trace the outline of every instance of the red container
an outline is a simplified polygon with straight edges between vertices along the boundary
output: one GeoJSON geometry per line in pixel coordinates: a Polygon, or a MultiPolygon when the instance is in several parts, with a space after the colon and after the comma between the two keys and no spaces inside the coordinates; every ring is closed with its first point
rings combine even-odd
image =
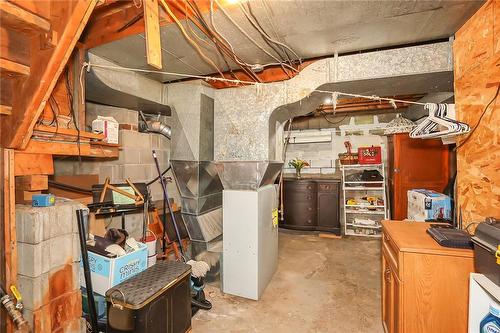
{"type": "Polygon", "coordinates": [[[380,164],[382,161],[381,147],[379,146],[372,146],[370,147],[362,147],[358,148],[358,156],[359,164],[380,164]]]}

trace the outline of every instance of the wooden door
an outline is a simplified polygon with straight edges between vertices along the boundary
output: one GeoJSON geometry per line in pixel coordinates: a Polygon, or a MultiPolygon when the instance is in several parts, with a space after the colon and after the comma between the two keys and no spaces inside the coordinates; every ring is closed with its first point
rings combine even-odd
{"type": "Polygon", "coordinates": [[[423,188],[442,192],[449,180],[449,153],[447,145],[443,145],[440,139],[411,139],[407,133],[394,134],[389,140],[390,148],[388,149],[389,157],[389,179],[391,190],[391,205],[392,219],[399,220],[404,220],[407,216],[407,191],[411,189],[423,188]]]}

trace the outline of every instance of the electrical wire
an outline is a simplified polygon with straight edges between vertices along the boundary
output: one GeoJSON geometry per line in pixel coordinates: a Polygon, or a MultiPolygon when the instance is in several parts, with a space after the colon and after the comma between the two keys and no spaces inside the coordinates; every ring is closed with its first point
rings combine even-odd
{"type": "Polygon", "coordinates": [[[186,39],[195,49],[202,59],[204,60],[210,65],[218,72],[221,77],[225,77],[224,76],[222,72],[218,67],[209,57],[205,55],[196,42],[190,38],[186,31],[178,19],[164,0],[160,0],[160,2],[169,15],[174,21],[181,31],[183,35],[186,39]]]}
{"type": "Polygon", "coordinates": [[[344,115],[342,119],[338,121],[332,121],[327,118],[327,114],[323,111],[320,111],[320,113],[323,117],[328,123],[333,124],[335,125],[340,123],[344,121],[347,117],[347,115],[344,115]]]}
{"type": "MultiPolygon", "coordinates": [[[[245,31],[230,15],[218,1],[219,0],[214,0],[215,2],[223,13],[231,22],[246,38],[267,55],[275,60],[279,64],[283,63],[282,62],[282,60],[278,58],[274,55],[268,51],[262,46],[245,31]]],[[[298,73],[298,70],[287,64],[283,64],[284,65],[288,68],[298,73]]]]}
{"type": "MultiPolygon", "coordinates": [[[[224,41],[234,54],[235,54],[234,48],[227,38],[225,38],[222,34],[217,28],[214,17],[214,7],[213,9],[214,0],[210,0],[210,22],[215,33],[224,41]]],[[[292,78],[291,77],[284,67],[285,64],[286,66],[295,71],[296,71],[296,69],[281,62],[277,62],[279,63],[271,63],[259,65],[264,68],[270,66],[274,66],[278,65],[281,66],[284,72],[288,77],[288,78],[292,78]]],[[[235,59],[241,66],[245,66],[249,67],[250,70],[254,70],[252,68],[257,65],[255,64],[250,64],[244,61],[236,59],[235,57],[235,59]]]]}
{"type": "MultiPolygon", "coordinates": [[[[261,0],[268,22],[275,35],[280,42],[284,42],[284,41],[279,34],[277,29],[271,18],[271,10],[266,0],[261,0]]],[[[287,59],[291,64],[291,60],[285,48],[282,48],[282,50],[285,54],[287,58],[287,59]]]]}
{"type": "MultiPolygon", "coordinates": [[[[174,53],[162,47],[161,46],[161,50],[172,56],[177,60],[187,66],[194,70],[200,74],[203,74],[203,72],[197,68],[183,60],[182,58],[178,56],[174,53]]],[[[141,34],[138,35],[145,40],[145,36],[141,34]]]]}
{"type": "MultiPolygon", "coordinates": [[[[499,94],[500,90],[500,85],[498,85],[497,88],[496,92],[493,98],[491,99],[482,112],[476,124],[473,129],[469,132],[468,136],[462,141],[454,148],[455,151],[467,143],[472,136],[473,134],[479,126],[482,119],[486,113],[491,104],[496,100],[499,94]]],[[[493,109],[494,111],[494,106],[493,109]]]]}
{"type": "Polygon", "coordinates": [[[264,30],[260,28],[259,24],[255,22],[245,8],[242,3],[239,3],[239,6],[242,11],[247,19],[252,25],[255,29],[259,31],[264,38],[273,43],[284,47],[290,51],[296,57],[300,64],[302,61],[300,57],[296,52],[287,45],[278,41],[277,41],[269,36],[264,30]]]}
{"type": "MultiPolygon", "coordinates": [[[[241,59],[221,36],[221,35],[212,29],[208,23],[204,18],[203,14],[198,6],[195,1],[183,0],[190,4],[199,22],[203,27],[205,34],[211,38],[214,43],[228,55],[229,55],[234,62],[250,77],[257,82],[261,82],[260,78],[257,76],[250,65],[246,63],[241,59]]],[[[230,72],[233,77],[237,79],[237,77],[230,67],[230,72]]]]}
{"type": "MultiPolygon", "coordinates": [[[[278,54],[281,59],[285,62],[288,60],[286,59],[290,60],[287,53],[283,51],[283,47],[280,46],[271,42],[266,36],[269,37],[271,36],[266,32],[253,12],[253,11],[251,6],[249,2],[247,5],[249,11],[249,15],[251,16],[253,20],[249,20],[247,16],[247,19],[250,23],[259,33],[263,39],[266,44],[277,54],[278,54]],[[280,53],[280,49],[282,53],[284,54],[280,53]]],[[[292,64],[291,60],[289,63],[292,64]]]]}
{"type": "MultiPolygon", "coordinates": [[[[67,91],[68,91],[68,99],[70,112],[72,116],[74,125],[76,130],[77,130],[77,137],[78,157],[81,162],[81,154],[80,137],[81,133],[76,117],[75,111],[73,105],[73,95],[71,89],[70,81],[69,76],[69,70],[66,70],[66,78],[65,82],[67,91]]],[[[81,91],[82,96],[83,95],[83,91],[81,91]]]]}
{"type": "Polygon", "coordinates": [[[228,46],[219,38],[209,26],[205,20],[201,11],[195,2],[189,2],[188,0],[184,0],[186,6],[184,9],[175,3],[171,3],[180,11],[185,11],[186,18],[190,16],[187,10],[188,5],[193,15],[196,20],[194,20],[190,17],[189,19],[208,37],[209,37],[214,44],[217,50],[228,67],[231,76],[237,79],[237,77],[227,62],[226,55],[230,57],[235,63],[239,65],[244,72],[256,82],[261,82],[261,81],[250,68],[240,65],[241,62],[236,54],[230,50],[228,46]]]}

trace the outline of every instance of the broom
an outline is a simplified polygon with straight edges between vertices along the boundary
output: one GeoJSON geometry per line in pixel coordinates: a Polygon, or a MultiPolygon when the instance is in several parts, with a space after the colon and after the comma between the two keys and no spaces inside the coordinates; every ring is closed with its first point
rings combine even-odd
{"type": "Polygon", "coordinates": [[[210,269],[210,265],[204,261],[198,261],[190,260],[186,262],[186,258],[182,244],[182,240],[169,199],[166,183],[162,175],[157,156],[155,150],[152,150],[153,157],[159,177],[161,185],[163,191],[164,201],[166,201],[167,205],[175,232],[177,240],[180,246],[181,256],[183,260],[186,264],[190,265],[192,269],[192,276],[199,278],[203,278],[210,269]]]}

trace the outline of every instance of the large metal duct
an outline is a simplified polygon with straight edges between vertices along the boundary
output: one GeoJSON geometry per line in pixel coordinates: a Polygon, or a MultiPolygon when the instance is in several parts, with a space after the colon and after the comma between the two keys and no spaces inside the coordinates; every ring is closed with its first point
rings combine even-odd
{"type": "Polygon", "coordinates": [[[92,67],[93,64],[112,66],[118,66],[113,63],[90,53],[89,54],[90,71],[86,74],[86,100],[94,103],[135,110],[141,110],[145,113],[155,114],[159,114],[167,116],[171,116],[171,108],[163,101],[163,84],[132,72],[112,70],[104,68],[92,67]]]}
{"type": "Polygon", "coordinates": [[[214,242],[218,242],[222,233],[222,193],[223,187],[213,160],[214,152],[214,99],[204,94],[206,87],[194,84],[188,87],[184,85],[169,87],[169,100],[173,105],[172,154],[171,163],[173,172],[181,197],[181,206],[183,218],[190,237],[196,247],[208,251],[214,242]]]}

